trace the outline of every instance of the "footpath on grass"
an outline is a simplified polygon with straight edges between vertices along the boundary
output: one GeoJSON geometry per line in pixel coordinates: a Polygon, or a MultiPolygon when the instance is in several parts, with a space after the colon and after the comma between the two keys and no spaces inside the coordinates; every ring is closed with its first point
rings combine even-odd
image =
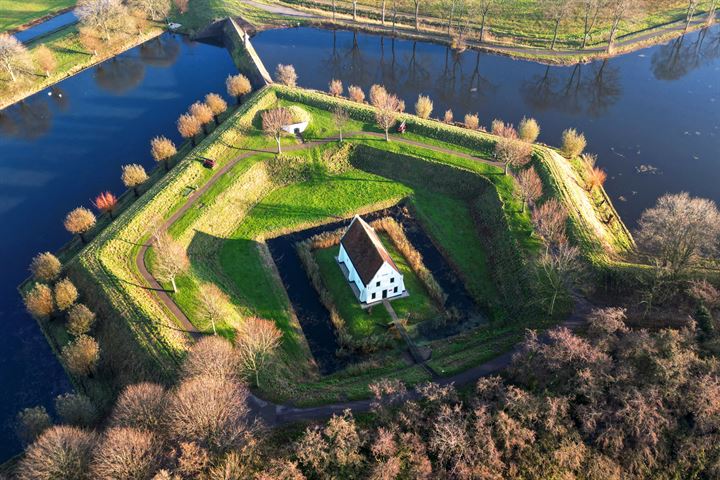
{"type": "MultiPolygon", "coordinates": [[[[373,402],[371,399],[335,403],[317,407],[299,408],[286,404],[278,404],[266,401],[250,393],[249,402],[252,414],[263,421],[267,426],[275,426],[293,422],[319,420],[350,410],[357,413],[370,411],[373,402]]],[[[155,291],[159,299],[176,317],[181,327],[195,340],[206,334],[198,330],[174,301],[172,297],[157,281],[147,269],[145,258],[150,245],[146,243],[139,249],[135,262],[142,277],[149,287],[155,291]]],[[[458,374],[447,377],[439,377],[434,371],[430,372],[434,381],[442,385],[453,384],[457,386],[470,385],[482,377],[497,374],[509,366],[513,356],[522,347],[518,344],[508,352],[458,374]]],[[[189,196],[185,204],[152,233],[150,239],[165,231],[196,203],[219,179],[239,162],[261,152],[274,153],[268,150],[253,150],[237,156],[217,171],[204,185],[189,196]]],[[[391,141],[415,146],[488,164],[500,168],[504,167],[501,163],[479,158],[466,153],[399,137],[393,136],[391,141]]],[[[561,325],[574,330],[583,327],[592,306],[582,297],[576,295],[573,314],[561,325]]],[[[337,141],[335,136],[286,147],[285,152],[302,150],[337,141]]],[[[349,140],[358,135],[384,139],[384,134],[373,132],[351,132],[345,138],[349,140]]],[[[410,400],[418,397],[417,391],[411,390],[405,398],[410,400]]],[[[421,356],[416,361],[421,365],[426,365],[421,356]]]]}

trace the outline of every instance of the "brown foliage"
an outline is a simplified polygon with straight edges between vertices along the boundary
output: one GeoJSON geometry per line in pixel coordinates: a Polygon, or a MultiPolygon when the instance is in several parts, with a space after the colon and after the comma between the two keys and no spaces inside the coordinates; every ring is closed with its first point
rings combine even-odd
{"type": "Polygon", "coordinates": [[[276,68],[275,77],[276,81],[282,84],[287,86],[294,87],[297,85],[297,74],[293,65],[288,65],[278,64],[276,68]]]}
{"type": "Polygon", "coordinates": [[[143,166],[136,164],[130,164],[122,166],[122,173],[121,178],[124,185],[128,188],[132,188],[136,196],[138,195],[138,187],[148,180],[148,176],[143,166]]]}
{"type": "Polygon", "coordinates": [[[45,431],[27,450],[17,469],[17,480],[55,480],[60,479],[89,480],[88,469],[91,451],[95,445],[97,437],[94,433],[74,427],[62,426],[55,426],[45,431]]]}
{"type": "Polygon", "coordinates": [[[542,197],[543,191],[542,182],[534,167],[530,167],[530,168],[522,170],[517,177],[518,190],[523,201],[523,212],[527,204],[533,204],[542,197]]]}
{"type": "Polygon", "coordinates": [[[691,297],[708,308],[711,309],[717,308],[720,304],[720,291],[712,284],[706,280],[696,280],[690,280],[688,291],[691,297]]]}
{"type": "Polygon", "coordinates": [[[193,442],[180,442],[180,455],[178,459],[178,471],[185,478],[201,478],[206,472],[211,463],[210,454],[206,449],[199,446],[193,442]]]}
{"type": "Polygon", "coordinates": [[[453,123],[454,115],[453,117],[453,112],[451,109],[447,109],[444,114],[443,121],[448,124],[449,124],[453,123]]]}
{"type": "Polygon", "coordinates": [[[494,119],[491,125],[491,133],[498,136],[509,139],[517,139],[519,135],[512,124],[503,122],[502,120],[494,119]]]}
{"type": "Polygon", "coordinates": [[[365,95],[363,91],[359,86],[351,85],[348,89],[348,95],[351,100],[358,103],[364,103],[365,95]]]}
{"type": "Polygon", "coordinates": [[[363,458],[360,454],[361,440],[352,414],[347,409],[342,416],[334,415],[323,430],[308,428],[294,449],[300,464],[313,471],[321,478],[334,477],[341,472],[348,476],[352,468],[358,466],[363,458]]]}
{"type": "Polygon", "coordinates": [[[166,412],[166,428],[170,437],[178,441],[193,442],[213,452],[225,452],[244,443],[249,432],[247,397],[248,393],[246,387],[234,380],[212,376],[195,376],[184,380],[171,395],[169,406],[166,412]]]}
{"type": "Polygon", "coordinates": [[[582,154],[587,144],[584,134],[578,132],[574,129],[566,129],[562,135],[562,145],[561,150],[564,156],[569,159],[574,158],[582,154]]]}
{"type": "Polygon", "coordinates": [[[55,400],[55,408],[57,413],[64,423],[80,427],[90,427],[98,420],[99,414],[98,410],[89,397],[81,394],[73,393],[67,393],[58,396],[55,400]]]}
{"type": "Polygon", "coordinates": [[[106,430],[97,447],[94,451],[90,471],[93,478],[102,479],[148,479],[158,470],[160,462],[160,443],[152,432],[122,427],[112,427],[106,430]]]}
{"type": "Polygon", "coordinates": [[[52,291],[46,284],[37,283],[32,289],[24,298],[24,302],[27,310],[33,318],[44,319],[50,317],[54,311],[54,303],[52,291]]]}
{"type": "Polygon", "coordinates": [[[177,125],[178,131],[183,138],[189,138],[194,139],[194,136],[200,133],[202,127],[202,123],[199,118],[187,113],[181,115],[177,121],[177,125]]]}
{"type": "Polygon", "coordinates": [[[54,297],[57,308],[61,311],[65,311],[75,304],[78,298],[78,292],[74,284],[69,279],[65,278],[56,283],[54,290],[54,297]]]}
{"type": "Polygon", "coordinates": [[[151,141],[151,155],[156,162],[165,162],[166,170],[168,165],[167,163],[177,152],[175,144],[169,139],[163,136],[156,136],[151,141]]]}
{"type": "Polygon", "coordinates": [[[80,31],[80,42],[85,49],[91,52],[95,57],[105,46],[102,40],[96,32],[91,29],[81,27],[79,31],[80,31]]]}
{"type": "Polygon", "coordinates": [[[341,80],[337,79],[332,79],[329,84],[328,91],[329,94],[336,97],[342,96],[343,92],[343,85],[341,80]]]}
{"type": "Polygon", "coordinates": [[[43,252],[34,257],[30,265],[30,270],[33,276],[37,281],[44,282],[52,282],[58,277],[62,269],[62,264],[56,256],[49,252],[43,252]]]}
{"type": "Polygon", "coordinates": [[[537,122],[534,118],[526,118],[524,117],[521,121],[518,128],[518,135],[520,139],[531,144],[536,142],[541,130],[537,122]]]}
{"type": "Polygon", "coordinates": [[[383,86],[377,85],[372,85],[370,92],[370,102],[375,108],[375,118],[378,126],[385,131],[385,140],[389,141],[389,129],[395,124],[398,115],[403,109],[400,101],[396,95],[388,93],[383,86]]]}
{"type": "Polygon", "coordinates": [[[254,317],[249,317],[244,320],[242,324],[238,329],[238,334],[236,338],[236,346],[242,368],[249,374],[255,375],[255,383],[259,385],[259,372],[263,367],[272,357],[279,346],[282,338],[282,332],[275,326],[274,322],[254,317]]]}
{"type": "Polygon", "coordinates": [[[218,376],[222,378],[238,378],[240,366],[238,357],[231,343],[223,337],[213,336],[209,336],[203,338],[194,345],[187,355],[182,366],[182,375],[186,378],[197,376],[207,375],[218,376]]]}
{"type": "Polygon", "coordinates": [[[25,445],[31,444],[46,430],[52,426],[52,421],[45,407],[39,406],[24,409],[18,413],[16,421],[16,430],[21,442],[25,445]]]}
{"type": "Polygon", "coordinates": [[[429,118],[432,112],[433,108],[433,103],[431,99],[427,96],[419,95],[418,99],[415,105],[415,110],[417,115],[421,118],[425,119],[429,118]]]}
{"type": "Polygon", "coordinates": [[[563,205],[556,199],[550,199],[532,211],[532,219],[536,232],[549,244],[558,244],[565,240],[565,229],[568,216],[567,212],[563,205]]]}
{"type": "Polygon", "coordinates": [[[68,213],[63,224],[68,232],[82,236],[87,232],[95,225],[96,221],[95,215],[89,210],[83,207],[79,207],[68,213]]]}
{"type": "Polygon", "coordinates": [[[112,215],[117,206],[118,200],[116,196],[110,192],[106,191],[101,193],[97,196],[93,202],[93,205],[102,213],[107,213],[112,215]]]}
{"type": "Polygon", "coordinates": [[[61,355],[69,371],[75,375],[86,376],[93,374],[95,370],[100,357],[100,348],[96,340],[86,335],[80,335],[71,342],[63,347],[61,355]]]}
{"type": "Polygon", "coordinates": [[[217,121],[217,116],[223,113],[227,110],[228,106],[226,101],[219,95],[215,93],[208,93],[205,98],[205,103],[211,110],[217,121]]]}
{"type": "Polygon", "coordinates": [[[57,67],[57,61],[52,51],[45,45],[42,45],[35,49],[35,58],[42,71],[45,73],[46,77],[49,77],[50,73],[54,71],[57,67]]]}
{"type": "Polygon", "coordinates": [[[190,106],[189,113],[199,121],[203,126],[209,123],[214,120],[214,115],[212,109],[206,104],[202,102],[195,102],[190,106]]]}
{"type": "Polygon", "coordinates": [[[164,419],[167,406],[167,396],[164,389],[161,385],[145,382],[126,387],[119,396],[116,402],[110,418],[110,424],[119,427],[128,427],[157,432],[164,419]]]}
{"type": "Polygon", "coordinates": [[[466,128],[473,130],[477,130],[479,127],[479,118],[477,114],[466,114],[464,118],[464,124],[466,128]]]}
{"type": "Polygon", "coordinates": [[[240,73],[235,75],[230,75],[226,80],[226,86],[228,94],[236,98],[239,103],[242,96],[248,93],[252,90],[251,84],[248,78],[240,73]]]}
{"type": "Polygon", "coordinates": [[[602,187],[607,179],[607,175],[606,172],[598,167],[593,167],[588,170],[586,181],[586,187],[588,191],[592,191],[592,189],[602,187]]]}
{"type": "Polygon", "coordinates": [[[130,0],[128,3],[129,7],[140,12],[148,18],[155,21],[160,21],[166,19],[170,12],[171,8],[171,2],[168,0],[130,0]]]}

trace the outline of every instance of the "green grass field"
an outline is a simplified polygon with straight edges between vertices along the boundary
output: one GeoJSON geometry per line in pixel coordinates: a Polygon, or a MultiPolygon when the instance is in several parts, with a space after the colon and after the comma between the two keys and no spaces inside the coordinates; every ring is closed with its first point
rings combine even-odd
{"type": "Polygon", "coordinates": [[[0,32],[15,29],[41,18],[75,5],[76,0],[0,0],[0,32]]]}

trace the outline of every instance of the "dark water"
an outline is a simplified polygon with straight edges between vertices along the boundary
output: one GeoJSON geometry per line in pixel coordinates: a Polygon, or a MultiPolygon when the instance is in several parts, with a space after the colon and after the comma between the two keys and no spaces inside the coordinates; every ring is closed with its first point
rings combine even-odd
{"type": "Polygon", "coordinates": [[[160,133],[179,142],[174,120],[192,103],[212,91],[223,94],[225,77],[236,70],[227,51],[218,47],[189,42],[183,37],[166,34],[100,65],[85,71],[0,113],[0,223],[3,233],[0,237],[0,324],[4,328],[0,340],[0,461],[19,450],[11,426],[16,411],[24,407],[40,404],[50,407],[54,396],[69,389],[68,381],[35,323],[24,311],[15,287],[28,275],[27,267],[33,255],[41,251],[57,249],[70,238],[63,228],[62,221],[66,212],[79,205],[89,206],[94,195],[107,189],[118,194],[124,190],[120,180],[120,165],[138,162],[152,169],[153,162],[149,154],[149,140],[160,133]]]}
{"type": "Polygon", "coordinates": [[[70,11],[51,18],[43,22],[33,26],[25,30],[15,33],[14,36],[21,42],[26,43],[36,38],[77,22],[77,17],[75,16],[73,11],[70,11]]]}
{"type": "Polygon", "coordinates": [[[625,220],[632,226],[643,210],[654,203],[657,197],[667,192],[689,191],[694,195],[720,200],[720,77],[720,25],[670,43],[607,61],[572,67],[549,67],[535,63],[468,51],[458,55],[439,45],[340,31],[336,32],[304,28],[260,32],[252,42],[269,70],[273,71],[278,63],[294,64],[302,86],[325,90],[331,78],[340,78],[346,87],[355,83],[366,91],[374,83],[382,83],[402,97],[411,111],[419,93],[429,95],[434,102],[434,116],[441,116],[449,107],[460,121],[466,113],[479,112],[482,124],[488,126],[495,117],[516,123],[525,115],[537,118],[542,128],[541,141],[558,146],[564,128],[575,127],[585,132],[589,143],[588,150],[599,155],[599,164],[609,173],[607,188],[625,220]]]}

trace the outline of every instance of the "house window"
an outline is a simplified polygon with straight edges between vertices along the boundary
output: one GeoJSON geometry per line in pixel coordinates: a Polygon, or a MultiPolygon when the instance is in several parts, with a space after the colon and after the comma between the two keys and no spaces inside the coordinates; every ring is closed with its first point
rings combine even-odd
{"type": "Polygon", "coordinates": [[[377,287],[379,287],[381,283],[380,281],[377,281],[376,284],[377,287]]]}
{"type": "Polygon", "coordinates": [[[371,298],[374,299],[376,298],[376,293],[372,293],[372,294],[371,298]]]}
{"type": "Polygon", "coordinates": [[[395,287],[394,289],[394,293],[397,293],[398,291],[398,287],[395,287]]]}
{"type": "Polygon", "coordinates": [[[394,283],[395,279],[396,278],[392,277],[390,279],[390,283],[394,283]]]}

